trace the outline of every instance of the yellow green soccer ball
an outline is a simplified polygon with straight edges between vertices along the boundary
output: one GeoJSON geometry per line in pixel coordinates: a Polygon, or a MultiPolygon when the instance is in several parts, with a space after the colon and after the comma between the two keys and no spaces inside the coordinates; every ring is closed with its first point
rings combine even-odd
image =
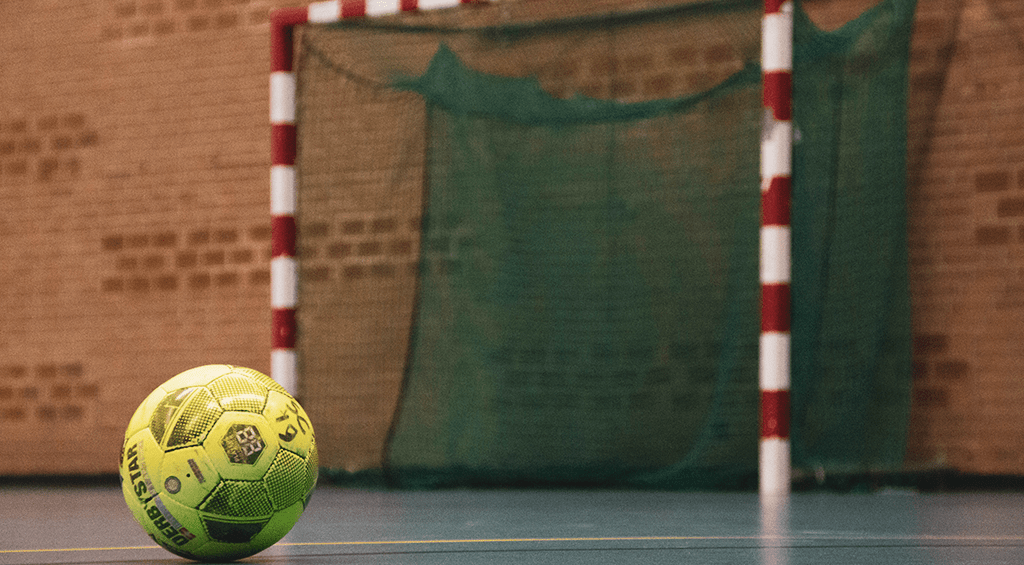
{"type": "Polygon", "coordinates": [[[143,401],[128,424],[120,458],[119,469],[124,497],[136,520],[157,543],[178,556],[200,561],[229,561],[253,555],[276,543],[291,529],[305,508],[317,480],[318,460],[313,430],[306,412],[286,390],[267,376],[255,370],[225,365],[208,365],[185,371],[162,384],[143,401]]]}

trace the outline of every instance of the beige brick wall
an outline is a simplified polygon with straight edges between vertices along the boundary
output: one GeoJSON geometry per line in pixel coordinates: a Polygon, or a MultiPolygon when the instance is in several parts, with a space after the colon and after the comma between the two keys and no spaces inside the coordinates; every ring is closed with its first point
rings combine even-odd
{"type": "Polygon", "coordinates": [[[113,472],[127,418],[151,388],[183,369],[206,363],[229,362],[269,370],[269,280],[267,70],[269,66],[267,13],[274,3],[258,0],[19,0],[0,3],[0,204],[4,211],[0,218],[0,416],[0,474],[113,472]]]}
{"type": "MultiPolygon", "coordinates": [[[[299,0],[7,0],[0,4],[0,270],[0,475],[35,473],[107,473],[115,470],[121,434],[134,407],[154,386],[181,370],[212,361],[269,369],[269,129],[267,124],[268,12],[272,7],[305,5],[299,0]]],[[[1018,408],[1024,385],[1018,375],[1024,334],[1024,150],[1024,5],[1017,0],[919,0],[911,67],[909,228],[915,335],[914,390],[909,456],[912,465],[945,465],[971,472],[1024,474],[1024,414],[1018,408]]],[[[669,68],[674,48],[662,46],[653,59],[637,53],[626,65],[638,72],[614,84],[585,84],[588,71],[608,61],[580,59],[542,79],[555,91],[564,83],[628,98],[684,91],[705,75],[683,76],[669,68]]],[[[507,4],[522,15],[541,19],[586,9],[641,5],[620,0],[549,1],[507,4]]],[[[804,0],[805,7],[822,27],[834,28],[874,3],[870,0],[804,0]]],[[[336,239],[307,232],[306,243],[327,254],[362,240],[337,225],[336,239]]],[[[730,67],[710,46],[703,56],[708,66],[730,67]]],[[[348,430],[324,431],[344,442],[348,430]]],[[[388,403],[364,400],[384,414],[388,403]]]]}
{"type": "Polygon", "coordinates": [[[1024,380],[1020,379],[1024,328],[1024,206],[1024,128],[1024,52],[1019,41],[1024,27],[1024,4],[1011,0],[940,0],[920,3],[913,45],[910,110],[909,233],[915,332],[915,389],[910,456],[919,461],[939,461],[954,467],[980,473],[1021,473],[1024,469],[1024,455],[1019,448],[1024,438],[1024,417],[1019,407],[1024,391],[1024,380]]]}

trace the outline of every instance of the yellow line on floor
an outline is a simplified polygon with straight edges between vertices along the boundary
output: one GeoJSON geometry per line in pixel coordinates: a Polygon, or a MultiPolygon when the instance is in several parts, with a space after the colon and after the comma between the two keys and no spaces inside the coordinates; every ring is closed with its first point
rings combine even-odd
{"type": "Polygon", "coordinates": [[[25,549],[0,550],[0,554],[27,553],[62,552],[97,551],[141,550],[148,549],[155,549],[161,547],[156,545],[149,546],[132,546],[110,547],[69,548],[57,548],[25,549]]]}
{"type": "MultiPolygon", "coordinates": [[[[640,537],[577,537],[555,538],[509,538],[430,540],[396,540],[362,541],[306,542],[280,542],[274,545],[281,546],[297,547],[306,546],[347,546],[372,545],[451,544],[492,543],[566,542],[632,541],[669,541],[692,540],[728,540],[757,539],[759,536],[644,536],[640,537]]],[[[145,546],[70,548],[0,550],[0,554],[56,552],[97,551],[139,550],[160,548],[156,545],[145,546]]]]}
{"type": "MultiPolygon", "coordinates": [[[[626,542],[649,541],[704,541],[727,540],[750,540],[767,539],[791,541],[817,542],[836,541],[923,541],[928,542],[945,541],[976,542],[1011,541],[1024,542],[1024,536],[947,536],[922,534],[901,536],[817,536],[813,535],[795,536],[637,536],[611,537],[563,537],[541,538],[496,538],[474,539],[351,541],[313,542],[280,542],[274,545],[293,547],[389,545],[503,543],[578,542],[600,542],[617,541],[626,542]]],[[[66,548],[12,549],[0,550],[1,554],[60,552],[113,551],[159,549],[157,545],[141,546],[66,548]]]]}
{"type": "Polygon", "coordinates": [[[574,537],[552,538],[508,538],[474,539],[426,540],[361,541],[317,542],[284,542],[276,545],[289,546],[320,546],[343,545],[386,545],[417,544],[459,544],[482,543],[512,543],[535,542],[585,542],[608,541],[671,541],[694,540],[737,540],[758,539],[760,536],[642,536],[638,537],[574,537]]]}

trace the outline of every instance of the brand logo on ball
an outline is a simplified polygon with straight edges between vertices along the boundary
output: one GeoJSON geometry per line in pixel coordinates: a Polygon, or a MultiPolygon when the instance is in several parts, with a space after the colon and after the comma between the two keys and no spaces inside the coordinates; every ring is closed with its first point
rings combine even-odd
{"type": "Polygon", "coordinates": [[[159,495],[157,495],[151,500],[152,504],[144,507],[147,515],[161,534],[177,545],[184,545],[196,537],[190,531],[179,523],[169,511],[164,504],[159,495]]]}
{"type": "Polygon", "coordinates": [[[126,452],[128,477],[132,484],[132,489],[140,501],[144,502],[148,500],[156,491],[145,464],[141,441],[140,443],[129,446],[126,452]]]}
{"type": "Polygon", "coordinates": [[[275,422],[279,424],[288,423],[283,433],[278,434],[279,440],[286,442],[292,442],[300,432],[305,436],[311,427],[309,423],[303,415],[300,407],[296,401],[292,400],[284,411],[276,418],[275,422]],[[294,423],[291,420],[293,414],[295,418],[294,423]]]}
{"type": "Polygon", "coordinates": [[[237,424],[230,427],[221,442],[225,452],[232,463],[252,465],[257,461],[265,446],[263,439],[256,427],[251,425],[237,424]]]}
{"type": "Polygon", "coordinates": [[[182,485],[180,479],[174,476],[170,476],[165,480],[164,487],[165,491],[171,494],[177,494],[180,490],[182,485]]]}

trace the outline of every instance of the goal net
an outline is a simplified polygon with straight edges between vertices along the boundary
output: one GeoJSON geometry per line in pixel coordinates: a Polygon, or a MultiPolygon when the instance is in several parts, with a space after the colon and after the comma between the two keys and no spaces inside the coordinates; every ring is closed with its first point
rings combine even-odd
{"type": "MultiPolygon", "coordinates": [[[[399,485],[581,484],[680,488],[751,486],[757,475],[759,288],[758,280],[759,142],[763,115],[759,62],[761,1],[711,0],[627,12],[570,14],[553,1],[539,20],[526,18],[525,2],[303,26],[296,39],[299,305],[297,350],[301,397],[317,427],[322,463],[337,480],[388,480],[399,485]]],[[[795,469],[848,473],[898,469],[903,461],[910,396],[910,329],[904,203],[907,63],[913,0],[886,0],[837,32],[818,31],[797,8],[795,28],[794,118],[791,437],[795,469]]]]}

